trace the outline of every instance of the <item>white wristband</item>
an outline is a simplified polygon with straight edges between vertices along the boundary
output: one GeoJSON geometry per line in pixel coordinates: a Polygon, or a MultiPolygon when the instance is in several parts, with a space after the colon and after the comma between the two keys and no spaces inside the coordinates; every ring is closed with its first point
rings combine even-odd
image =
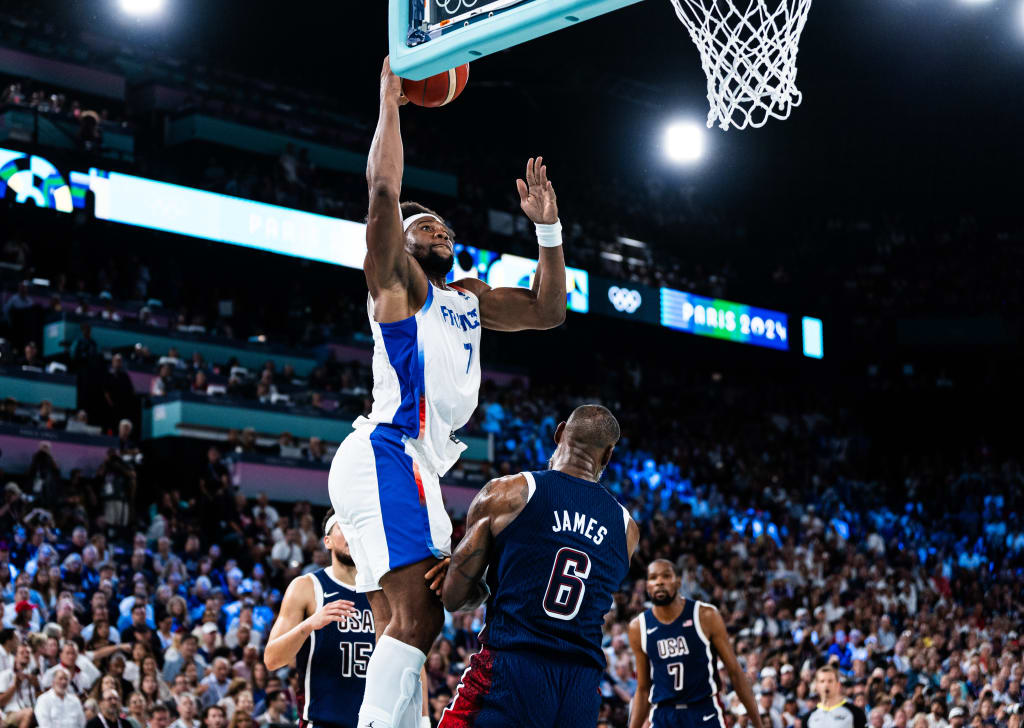
{"type": "Polygon", "coordinates": [[[560,221],[557,221],[553,224],[545,224],[535,223],[536,232],[538,243],[541,247],[557,247],[562,245],[562,227],[560,221]]]}
{"type": "Polygon", "coordinates": [[[430,717],[422,714],[420,724],[422,728],[432,728],[432,725],[430,717]]]}

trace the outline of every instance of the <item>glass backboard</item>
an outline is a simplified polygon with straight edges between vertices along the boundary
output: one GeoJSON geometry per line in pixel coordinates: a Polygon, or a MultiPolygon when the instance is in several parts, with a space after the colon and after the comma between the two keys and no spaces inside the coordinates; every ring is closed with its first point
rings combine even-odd
{"type": "Polygon", "coordinates": [[[402,78],[420,80],[487,55],[635,3],[641,0],[389,0],[389,34],[391,69],[402,78]]]}

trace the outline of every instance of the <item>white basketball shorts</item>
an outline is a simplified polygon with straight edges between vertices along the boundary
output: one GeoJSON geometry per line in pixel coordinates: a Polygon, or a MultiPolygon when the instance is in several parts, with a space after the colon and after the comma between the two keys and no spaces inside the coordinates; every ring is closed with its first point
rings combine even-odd
{"type": "Polygon", "coordinates": [[[348,542],[357,571],[356,588],[360,593],[380,589],[380,579],[391,570],[427,559],[450,556],[452,525],[444,506],[438,476],[420,466],[407,451],[400,430],[391,426],[359,427],[343,441],[333,459],[329,476],[329,494],[342,531],[348,542]]]}

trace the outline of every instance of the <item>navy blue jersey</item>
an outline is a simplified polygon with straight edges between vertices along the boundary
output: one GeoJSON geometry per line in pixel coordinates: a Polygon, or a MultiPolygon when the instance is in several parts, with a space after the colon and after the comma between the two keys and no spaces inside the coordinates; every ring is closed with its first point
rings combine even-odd
{"type": "Polygon", "coordinates": [[[523,473],[529,485],[529,499],[523,511],[496,537],[487,579],[491,592],[481,642],[492,649],[529,652],[604,669],[607,662],[601,648],[603,618],[612,606],[612,594],[619,589],[628,569],[626,533],[628,513],[602,485],[554,471],[523,473]]]}
{"type": "Polygon", "coordinates": [[[372,612],[366,595],[355,592],[354,587],[336,580],[327,567],[307,575],[313,581],[317,610],[324,604],[343,599],[354,602],[359,615],[326,626],[311,633],[298,652],[296,659],[300,688],[302,692],[301,717],[306,722],[355,727],[365,687],[366,668],[375,644],[375,635],[372,612]]]}
{"type": "Polygon", "coordinates": [[[718,693],[717,654],[701,627],[698,617],[700,602],[686,598],[680,616],[670,624],[664,624],[655,617],[651,608],[640,615],[641,646],[648,658],[651,674],[651,691],[650,700],[652,704],[680,702],[678,703],[695,704],[712,698],[718,693]]]}

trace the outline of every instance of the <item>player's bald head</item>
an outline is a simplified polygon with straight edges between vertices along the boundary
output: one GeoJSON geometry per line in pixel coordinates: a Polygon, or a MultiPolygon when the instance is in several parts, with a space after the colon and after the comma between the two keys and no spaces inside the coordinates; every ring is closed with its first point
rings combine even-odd
{"type": "Polygon", "coordinates": [[[620,427],[614,415],[606,408],[600,405],[588,404],[576,408],[570,416],[565,425],[564,435],[571,444],[591,450],[602,451],[616,444],[620,437],[620,427]]]}

